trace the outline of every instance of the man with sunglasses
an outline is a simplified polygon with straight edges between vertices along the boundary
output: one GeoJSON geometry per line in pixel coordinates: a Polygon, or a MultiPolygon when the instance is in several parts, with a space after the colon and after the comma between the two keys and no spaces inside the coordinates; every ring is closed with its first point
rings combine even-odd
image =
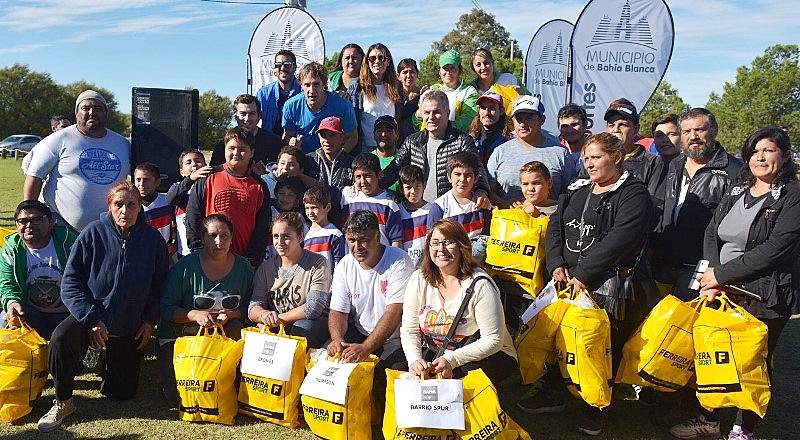
{"type": "Polygon", "coordinates": [[[282,136],[283,132],[283,128],[281,124],[281,118],[283,106],[287,100],[301,92],[300,86],[295,76],[297,66],[295,54],[288,50],[281,50],[276,53],[274,60],[273,67],[278,80],[263,86],[257,91],[256,96],[260,104],[262,115],[261,119],[262,123],[262,129],[271,131],[278,136],[282,136]]]}
{"type": "MultiPolygon", "coordinates": [[[[14,218],[17,232],[7,237],[5,244],[0,252],[0,301],[7,320],[14,326],[19,324],[18,318],[22,318],[44,338],[48,340],[56,326],[68,316],[69,312],[60,297],[60,284],[67,258],[77,237],[66,226],[55,224],[51,210],[39,200],[27,200],[20,203],[15,210],[14,218]]],[[[4,324],[4,320],[0,319],[0,324],[4,324]]]]}

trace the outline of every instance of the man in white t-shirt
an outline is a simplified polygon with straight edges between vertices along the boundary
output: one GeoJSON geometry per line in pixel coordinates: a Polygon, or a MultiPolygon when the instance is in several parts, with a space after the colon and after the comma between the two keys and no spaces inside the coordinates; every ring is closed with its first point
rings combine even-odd
{"type": "Polygon", "coordinates": [[[23,191],[23,200],[36,200],[41,192],[45,202],[49,206],[58,222],[66,225],[74,231],[79,232],[92,221],[99,219],[100,214],[107,211],[106,195],[109,188],[118,181],[125,180],[130,170],[130,141],[106,127],[108,110],[104,97],[94,90],[86,90],[79,95],[75,103],[76,124],[51,134],[40,142],[27,170],[23,191]]]}
{"type": "Polygon", "coordinates": [[[76,238],[64,225],[54,225],[52,213],[48,207],[38,200],[27,200],[20,203],[15,210],[14,219],[17,232],[8,236],[0,253],[0,312],[7,313],[6,317],[0,320],[0,325],[5,326],[5,319],[18,326],[17,318],[22,318],[44,338],[49,339],[56,326],[68,316],[69,312],[61,300],[60,293],[61,280],[68,256],[76,238]]]}

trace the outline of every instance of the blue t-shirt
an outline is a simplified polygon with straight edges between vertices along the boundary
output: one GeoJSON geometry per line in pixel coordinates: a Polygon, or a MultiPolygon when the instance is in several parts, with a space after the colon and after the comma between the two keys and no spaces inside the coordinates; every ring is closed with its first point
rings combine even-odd
{"type": "Polygon", "coordinates": [[[525,164],[532,161],[542,162],[550,171],[553,183],[550,193],[550,199],[557,200],[559,194],[570,184],[576,173],[573,160],[568,157],[568,150],[560,144],[548,145],[547,139],[542,147],[528,148],[521,145],[516,137],[497,147],[492,153],[487,163],[487,171],[491,179],[496,180],[505,193],[505,198],[514,199],[523,199],[519,178],[519,170],[525,164]]]}
{"type": "Polygon", "coordinates": [[[289,99],[284,105],[282,117],[282,125],[286,131],[294,132],[298,135],[303,135],[302,149],[306,154],[317,150],[320,146],[319,139],[315,132],[323,118],[334,116],[340,118],[343,132],[348,133],[355,131],[357,127],[354,109],[351,102],[339,97],[336,93],[326,91],[327,99],[324,105],[318,112],[314,113],[309,109],[305,99],[305,95],[301,93],[289,99]]]}

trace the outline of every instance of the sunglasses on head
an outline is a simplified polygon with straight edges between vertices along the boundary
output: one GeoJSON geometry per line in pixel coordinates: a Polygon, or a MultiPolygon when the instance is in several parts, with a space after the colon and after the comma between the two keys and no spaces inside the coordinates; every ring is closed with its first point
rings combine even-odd
{"type": "Polygon", "coordinates": [[[228,310],[237,309],[240,304],[240,295],[236,295],[214,296],[207,293],[201,293],[194,296],[194,307],[199,310],[223,309],[228,310]]]}

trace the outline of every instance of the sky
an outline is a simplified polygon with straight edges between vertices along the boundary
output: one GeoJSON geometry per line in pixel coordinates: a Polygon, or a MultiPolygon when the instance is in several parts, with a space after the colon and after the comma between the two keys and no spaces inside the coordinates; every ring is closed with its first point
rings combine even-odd
{"type": "MultiPolygon", "coordinates": [[[[59,84],[85,80],[109,89],[115,96],[122,111],[131,112],[131,87],[184,88],[190,86],[203,92],[210,89],[232,98],[246,91],[246,57],[251,36],[261,19],[280,4],[235,4],[196,0],[0,0],[0,69],[20,62],[35,71],[48,73],[59,84]]],[[[722,93],[724,82],[734,82],[737,67],[749,64],[770,45],[800,42],[800,11],[795,0],[761,0],[739,1],[707,0],[666,0],[674,18],[675,38],[672,59],[664,79],[670,83],[684,100],[694,106],[705,106],[710,92],[722,93]]],[[[429,53],[432,43],[454,28],[459,16],[478,6],[492,14],[520,44],[524,53],[534,33],[544,22],[559,18],[574,22],[587,2],[568,0],[460,0],[349,1],[307,0],[308,11],[321,25],[325,41],[325,53],[330,56],[345,44],[355,41],[365,48],[376,41],[389,46],[395,60],[410,57],[419,60],[429,53]]],[[[268,0],[229,0],[267,3],[268,0]]]]}

